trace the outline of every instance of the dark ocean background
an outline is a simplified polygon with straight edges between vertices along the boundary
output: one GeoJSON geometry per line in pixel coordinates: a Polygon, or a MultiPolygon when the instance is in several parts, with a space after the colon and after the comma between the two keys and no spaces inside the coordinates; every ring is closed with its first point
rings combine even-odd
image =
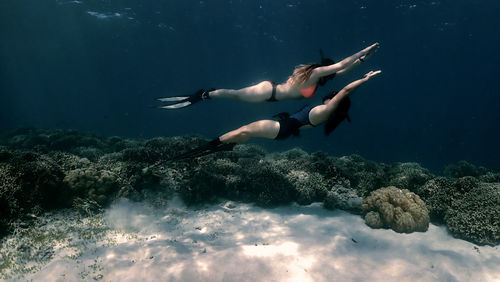
{"type": "Polygon", "coordinates": [[[320,128],[304,131],[301,137],[282,141],[250,140],[273,152],[298,147],[310,152],[324,151],[336,156],[359,154],[368,159],[385,162],[417,162],[438,172],[447,164],[463,160],[493,168],[499,167],[500,151],[500,94],[498,87],[500,56],[500,1],[328,1],[324,0],[296,1],[269,0],[263,1],[202,1],[30,0],[1,0],[0,5],[0,128],[29,127],[75,129],[99,134],[146,138],[192,134],[199,134],[212,138],[252,121],[269,118],[275,113],[295,110],[305,103],[320,103],[320,97],[331,90],[337,90],[371,70],[381,69],[383,74],[364,85],[352,96],[351,123],[344,123],[327,139],[320,128]],[[314,99],[274,103],[252,104],[226,100],[214,100],[176,111],[152,109],[156,97],[191,93],[200,88],[241,88],[264,80],[285,81],[297,64],[319,61],[319,49],[337,61],[375,42],[380,42],[381,48],[373,57],[347,75],[335,79],[322,88],[314,99]]]}

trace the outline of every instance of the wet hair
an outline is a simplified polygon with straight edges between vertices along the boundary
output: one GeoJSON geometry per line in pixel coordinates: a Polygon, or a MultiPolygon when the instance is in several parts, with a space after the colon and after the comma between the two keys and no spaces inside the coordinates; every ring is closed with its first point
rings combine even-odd
{"type": "MultiPolygon", "coordinates": [[[[311,63],[303,65],[300,65],[296,67],[291,77],[296,85],[300,85],[304,83],[309,79],[311,75],[313,70],[318,67],[325,66],[327,66],[335,63],[335,61],[331,59],[327,58],[322,58],[322,60],[320,64],[316,63],[311,63]]],[[[322,86],[326,84],[326,82],[327,82],[335,77],[335,73],[332,74],[327,76],[325,76],[320,78],[318,82],[319,85],[322,86]]]]}
{"type": "Polygon", "coordinates": [[[311,63],[307,64],[303,64],[296,67],[291,77],[293,80],[294,84],[299,85],[303,84],[304,83],[309,79],[311,75],[313,70],[322,65],[315,63],[311,63]]]}
{"type": "MultiPolygon", "coordinates": [[[[325,124],[324,131],[325,135],[327,136],[333,132],[342,121],[346,119],[350,122],[352,122],[348,114],[349,109],[351,105],[351,99],[347,96],[340,101],[339,105],[336,110],[332,113],[328,119],[325,124]]],[[[332,99],[338,92],[332,91],[331,93],[323,97],[323,103],[328,99],[332,99]]]]}

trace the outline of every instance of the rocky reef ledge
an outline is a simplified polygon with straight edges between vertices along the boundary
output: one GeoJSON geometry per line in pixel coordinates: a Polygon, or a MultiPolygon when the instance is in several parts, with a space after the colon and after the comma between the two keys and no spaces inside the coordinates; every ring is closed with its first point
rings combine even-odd
{"type": "Polygon", "coordinates": [[[206,140],[200,136],[187,136],[144,140],[115,137],[105,137],[69,130],[17,129],[0,131],[0,234],[7,234],[20,223],[36,219],[38,215],[54,209],[72,207],[84,214],[97,213],[118,198],[123,197],[140,202],[146,190],[160,190],[165,193],[178,194],[188,205],[197,205],[226,199],[254,203],[265,208],[295,202],[304,205],[321,201],[326,209],[341,209],[366,216],[367,224],[374,228],[391,228],[399,232],[426,231],[429,222],[446,225],[453,236],[481,245],[498,245],[500,241],[500,171],[472,165],[464,161],[447,166],[440,177],[416,163],[400,163],[386,164],[369,161],[357,155],[338,157],[329,156],[321,152],[310,154],[299,149],[270,154],[255,145],[240,145],[230,152],[221,152],[200,158],[174,162],[167,161],[175,155],[203,144],[206,140]]]}

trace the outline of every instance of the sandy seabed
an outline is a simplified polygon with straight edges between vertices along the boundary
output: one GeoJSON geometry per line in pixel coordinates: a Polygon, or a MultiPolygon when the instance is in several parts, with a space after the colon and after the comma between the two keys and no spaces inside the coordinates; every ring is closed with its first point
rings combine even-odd
{"type": "MultiPolygon", "coordinates": [[[[50,259],[22,276],[12,276],[11,280],[56,281],[223,281],[500,281],[500,252],[498,247],[479,246],[450,236],[445,227],[432,225],[426,233],[398,234],[391,230],[375,230],[368,227],[360,216],[341,211],[329,211],[316,204],[305,206],[290,205],[272,209],[264,209],[253,205],[234,202],[210,205],[195,209],[185,207],[179,199],[172,199],[162,205],[149,200],[139,203],[120,199],[103,213],[102,220],[106,226],[103,236],[90,240],[71,238],[65,242],[72,242],[71,249],[68,244],[55,247],[50,259]]],[[[55,218],[51,224],[58,224],[55,218]]]]}

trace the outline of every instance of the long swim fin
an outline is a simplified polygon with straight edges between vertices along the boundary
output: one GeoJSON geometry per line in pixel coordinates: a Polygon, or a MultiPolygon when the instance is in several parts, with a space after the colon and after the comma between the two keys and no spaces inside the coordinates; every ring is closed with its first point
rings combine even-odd
{"type": "Polygon", "coordinates": [[[203,156],[222,151],[229,151],[233,150],[233,149],[236,144],[237,143],[222,143],[219,138],[217,138],[212,140],[206,144],[179,155],[172,158],[173,161],[185,159],[195,158],[203,156]]]}
{"type": "Polygon", "coordinates": [[[206,91],[203,89],[197,90],[194,94],[186,96],[177,96],[165,97],[157,98],[157,100],[163,103],[170,103],[167,105],[161,106],[158,108],[167,109],[174,109],[183,108],[189,106],[198,102],[202,100],[210,99],[209,95],[209,92],[213,90],[206,91]]]}

